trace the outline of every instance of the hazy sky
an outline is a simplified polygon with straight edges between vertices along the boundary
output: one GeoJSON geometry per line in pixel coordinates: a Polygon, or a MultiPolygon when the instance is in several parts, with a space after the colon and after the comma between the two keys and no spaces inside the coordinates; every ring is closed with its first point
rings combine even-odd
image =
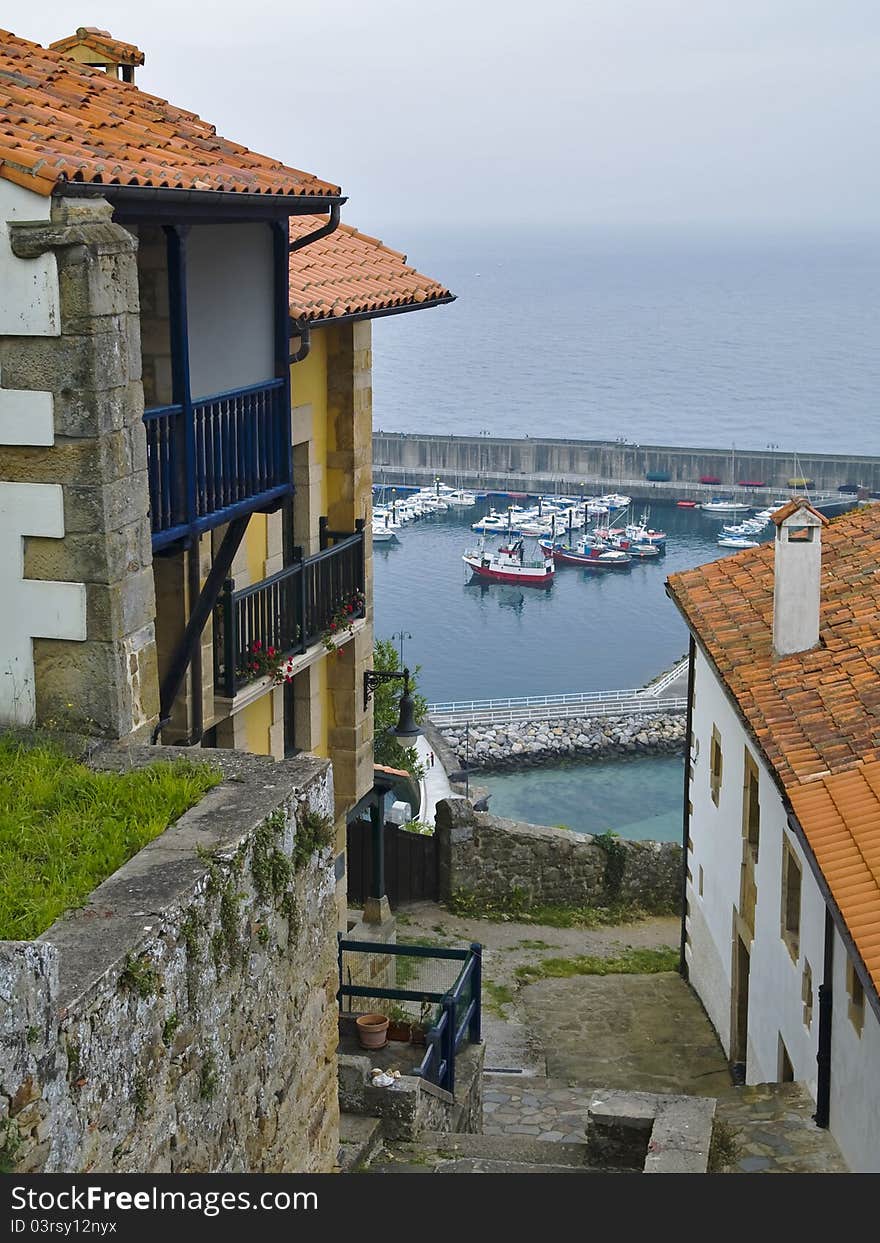
{"type": "Polygon", "coordinates": [[[535,223],[552,230],[578,226],[693,224],[704,228],[851,229],[876,228],[880,185],[876,122],[880,109],[880,6],[876,0],[432,0],[252,0],[234,4],[227,0],[44,0],[28,14],[28,5],[1,19],[18,34],[46,44],[84,24],[101,26],[147,52],[137,84],[203,115],[226,136],[340,184],[350,197],[344,218],[390,239],[404,221],[410,233],[440,224],[535,223]]]}

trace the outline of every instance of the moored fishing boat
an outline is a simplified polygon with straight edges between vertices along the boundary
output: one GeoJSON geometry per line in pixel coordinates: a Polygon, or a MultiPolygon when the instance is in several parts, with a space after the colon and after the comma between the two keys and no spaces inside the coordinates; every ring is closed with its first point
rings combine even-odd
{"type": "Polygon", "coordinates": [[[624,568],[632,563],[632,557],[629,551],[621,548],[615,548],[600,542],[592,542],[582,537],[575,546],[540,540],[539,547],[543,553],[558,563],[575,565],[583,568],[605,570],[624,568]]]}
{"type": "Polygon", "coordinates": [[[534,586],[548,586],[553,580],[555,572],[554,558],[543,553],[539,560],[526,560],[523,541],[520,539],[493,550],[488,550],[481,546],[464,554],[462,559],[476,577],[498,582],[534,586]]]}

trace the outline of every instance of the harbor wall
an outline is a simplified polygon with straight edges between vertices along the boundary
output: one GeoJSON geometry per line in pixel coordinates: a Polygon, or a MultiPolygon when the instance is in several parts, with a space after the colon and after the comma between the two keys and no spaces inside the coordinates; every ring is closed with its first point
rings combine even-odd
{"type": "Polygon", "coordinates": [[[588,758],[592,757],[683,753],[686,731],[686,719],[683,711],[645,715],[595,718],[563,718],[546,721],[520,721],[468,726],[467,744],[464,725],[445,726],[438,731],[445,744],[447,754],[452,753],[462,769],[466,762],[471,770],[501,770],[553,763],[565,758],[588,758]]]}
{"type": "Polygon", "coordinates": [[[653,912],[679,912],[682,886],[682,850],[678,842],[628,841],[609,836],[593,836],[562,829],[515,822],[476,810],[466,798],[451,798],[437,803],[435,828],[441,901],[502,909],[510,914],[522,913],[533,907],[548,905],[568,907],[603,906],[620,901],[653,912]]]}
{"type": "Polygon", "coordinates": [[[733,455],[729,446],[718,448],[650,445],[594,440],[438,435],[379,432],[373,433],[373,468],[377,483],[428,486],[437,475],[446,483],[489,491],[548,492],[622,490],[635,497],[660,502],[681,499],[703,500],[719,489],[732,488],[760,504],[791,489],[787,480],[798,477],[813,479],[815,491],[835,492],[840,484],[854,483],[870,491],[880,490],[880,458],[854,455],[820,454],[797,455],[773,450],[736,450],[733,455]],[[700,485],[700,476],[714,476],[722,481],[717,485],[700,485]],[[648,481],[647,473],[667,473],[669,481],[648,481]],[[763,482],[764,487],[739,488],[740,481],[763,482]]]}

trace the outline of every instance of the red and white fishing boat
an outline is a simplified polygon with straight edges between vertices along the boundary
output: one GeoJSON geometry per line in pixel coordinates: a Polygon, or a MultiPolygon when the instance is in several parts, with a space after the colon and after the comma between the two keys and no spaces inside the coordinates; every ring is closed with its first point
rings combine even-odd
{"type": "Polygon", "coordinates": [[[575,565],[583,568],[604,570],[619,569],[631,564],[632,556],[629,551],[600,542],[594,542],[582,537],[575,546],[539,540],[539,546],[544,554],[553,558],[556,562],[575,565]]]}
{"type": "Polygon", "coordinates": [[[486,549],[481,546],[464,554],[462,559],[476,577],[504,583],[546,587],[552,583],[555,573],[555,564],[552,555],[542,555],[539,560],[529,561],[525,558],[523,541],[521,539],[506,544],[498,549],[486,549]]]}

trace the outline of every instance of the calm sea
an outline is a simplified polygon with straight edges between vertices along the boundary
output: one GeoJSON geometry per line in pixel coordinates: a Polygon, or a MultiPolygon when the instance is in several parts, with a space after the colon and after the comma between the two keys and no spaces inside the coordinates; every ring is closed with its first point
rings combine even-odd
{"type": "Polygon", "coordinates": [[[717,239],[670,234],[660,237],[569,234],[548,215],[540,231],[483,235],[477,222],[472,233],[405,237],[412,263],[447,284],[459,297],[451,306],[379,320],[374,325],[374,423],[385,430],[615,438],[619,435],[638,442],[762,448],[772,443],[790,451],[845,451],[880,455],[880,296],[880,237],[760,237],[717,239]]]}

